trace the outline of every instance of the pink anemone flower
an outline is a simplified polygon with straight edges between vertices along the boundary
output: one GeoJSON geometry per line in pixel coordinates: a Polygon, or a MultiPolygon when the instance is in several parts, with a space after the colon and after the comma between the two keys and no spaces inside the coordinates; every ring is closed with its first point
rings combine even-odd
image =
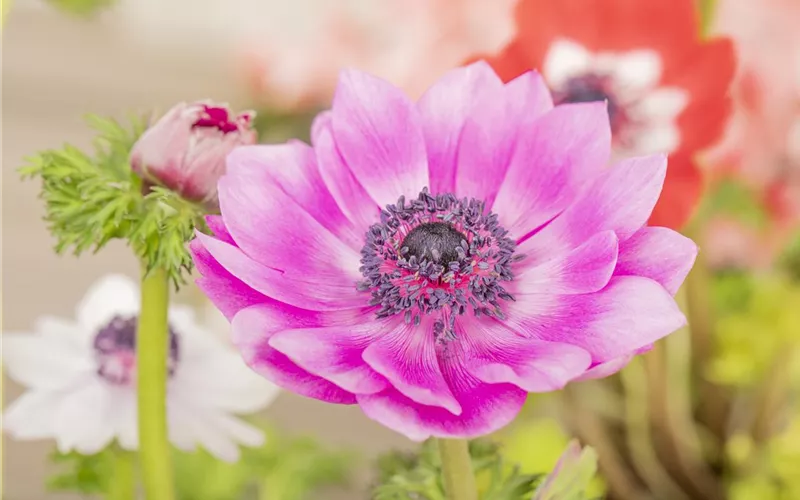
{"type": "Polygon", "coordinates": [[[296,141],[281,145],[240,147],[228,157],[228,170],[219,183],[220,215],[207,219],[214,236],[198,233],[191,246],[201,275],[197,283],[232,323],[232,339],[251,368],[285,389],[327,402],[358,405],[367,416],[417,441],[434,436],[468,438],[490,433],[511,422],[530,392],[556,391],[572,380],[608,375],[686,321],[672,297],[696,258],[696,244],[670,229],[645,226],[662,188],[667,166],[665,155],[630,159],[606,169],[612,143],[605,103],[568,104],[556,107],[540,75],[530,71],[505,85],[485,62],[480,62],[449,72],[415,103],[388,82],[357,71],[343,71],[330,112],[321,114],[312,128],[313,147],[296,141]]]}

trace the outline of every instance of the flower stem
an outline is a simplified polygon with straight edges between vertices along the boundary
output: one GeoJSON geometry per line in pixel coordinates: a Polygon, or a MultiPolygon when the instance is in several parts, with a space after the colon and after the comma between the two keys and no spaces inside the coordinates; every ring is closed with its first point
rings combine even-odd
{"type": "Polygon", "coordinates": [[[134,454],[117,447],[114,450],[113,469],[107,498],[110,500],[133,500],[135,496],[134,463],[134,454]]]}
{"type": "Polygon", "coordinates": [[[477,487],[468,446],[468,441],[460,439],[437,439],[439,451],[441,458],[446,497],[449,500],[478,500],[477,487]]]}
{"type": "Polygon", "coordinates": [[[147,272],[143,270],[141,293],[141,307],[137,335],[138,410],[140,448],[140,456],[145,493],[148,500],[174,500],[174,484],[166,415],[167,360],[169,343],[168,319],[169,282],[167,272],[159,267],[147,272]]]}

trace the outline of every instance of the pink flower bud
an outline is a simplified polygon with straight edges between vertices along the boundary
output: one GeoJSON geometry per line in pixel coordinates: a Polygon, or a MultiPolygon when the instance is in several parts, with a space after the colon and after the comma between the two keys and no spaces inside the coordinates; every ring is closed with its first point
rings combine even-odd
{"type": "Polygon", "coordinates": [[[257,134],[252,128],[253,112],[243,112],[235,116],[226,105],[207,102],[198,102],[193,104],[179,103],[171,109],[142,135],[132,149],[130,158],[132,169],[146,180],[173,190],[185,199],[212,207],[217,207],[217,182],[225,171],[227,154],[238,146],[256,143],[257,134]]]}

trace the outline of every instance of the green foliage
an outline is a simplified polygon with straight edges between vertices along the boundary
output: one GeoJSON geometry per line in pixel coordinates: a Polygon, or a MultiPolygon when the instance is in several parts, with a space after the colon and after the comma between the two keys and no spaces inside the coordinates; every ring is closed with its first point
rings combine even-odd
{"type": "Polygon", "coordinates": [[[800,232],[798,232],[787,246],[779,259],[779,265],[787,274],[790,278],[797,282],[800,282],[800,232]]]}
{"type": "Polygon", "coordinates": [[[725,385],[744,387],[751,387],[763,380],[779,355],[800,342],[800,309],[795,305],[800,304],[800,284],[779,275],[764,275],[758,276],[741,274],[725,274],[714,278],[712,289],[719,318],[716,329],[716,354],[710,365],[708,374],[712,380],[725,385]]]}
{"type": "Polygon", "coordinates": [[[128,128],[113,120],[89,116],[89,125],[98,132],[91,155],[69,145],[60,149],[44,151],[29,159],[27,165],[19,170],[24,178],[40,178],[42,187],[40,196],[46,204],[46,220],[49,229],[56,239],[55,251],[61,254],[71,249],[76,256],[90,250],[96,252],[113,239],[126,239],[139,258],[150,268],[159,267],[166,269],[176,286],[184,282],[183,275],[191,270],[192,262],[186,246],[195,226],[203,226],[202,209],[184,200],[171,191],[157,187],[144,189],[141,180],[130,171],[129,152],[146,127],[146,121],[133,117],[128,128]]]}
{"type": "Polygon", "coordinates": [[[275,143],[284,142],[291,139],[298,139],[309,143],[311,126],[314,119],[320,110],[314,109],[309,111],[298,113],[291,113],[283,112],[271,109],[259,109],[254,119],[253,125],[258,134],[260,142],[271,143],[275,143]]]}
{"type": "Polygon", "coordinates": [[[763,227],[768,223],[769,218],[764,208],[751,190],[741,183],[733,179],[728,179],[718,184],[707,196],[701,208],[701,219],[705,219],[714,214],[723,214],[731,216],[753,227],[763,227]]]}
{"type": "MultiPolygon", "coordinates": [[[[422,446],[418,453],[392,452],[378,459],[378,483],[372,495],[375,500],[442,500],[446,499],[441,478],[441,465],[435,440],[428,440],[422,446]]],[[[484,440],[470,441],[470,452],[479,486],[481,500],[530,500],[536,487],[543,475],[522,474],[516,466],[509,465],[501,455],[499,446],[484,440]]]]}
{"type": "Polygon", "coordinates": [[[755,456],[751,458],[747,467],[731,479],[728,490],[728,497],[732,500],[795,500],[800,497],[800,433],[800,418],[795,417],[786,430],[769,441],[764,449],[754,449],[755,456]]]}
{"type": "Polygon", "coordinates": [[[60,471],[47,479],[46,486],[49,491],[66,491],[84,494],[103,494],[107,492],[109,487],[113,469],[113,449],[109,448],[95,455],[83,455],[73,452],[66,454],[62,454],[56,451],[51,454],[50,458],[60,471]]]}
{"type": "Polygon", "coordinates": [[[588,500],[591,483],[597,472],[598,462],[597,453],[591,447],[581,448],[578,442],[574,440],[569,444],[559,460],[558,465],[537,489],[533,500],[588,500]]]}
{"type": "MultiPolygon", "coordinates": [[[[217,459],[204,450],[193,452],[174,451],[177,496],[178,500],[246,500],[258,498],[289,500],[301,500],[314,497],[312,493],[323,486],[345,484],[353,458],[349,453],[327,451],[312,439],[283,437],[274,430],[262,425],[267,435],[266,443],[261,448],[242,448],[242,457],[237,463],[227,463],[217,459]]],[[[61,466],[61,471],[47,482],[50,490],[86,494],[106,494],[113,478],[114,446],[109,448],[95,455],[65,454],[54,453],[52,457],[53,462],[61,466]]]]}
{"type": "Polygon", "coordinates": [[[113,6],[117,0],[46,0],[57,9],[68,14],[83,17],[91,16],[99,13],[104,10],[113,6]]]}
{"type": "MultiPolygon", "coordinates": [[[[496,437],[502,445],[503,455],[507,460],[518,465],[523,473],[532,474],[547,474],[553,469],[561,458],[564,450],[570,446],[570,437],[555,419],[545,418],[530,418],[525,420],[519,420],[496,437]]],[[[592,474],[588,481],[588,486],[585,492],[586,498],[595,498],[603,495],[606,489],[602,477],[592,474]]]]}
{"type": "Polygon", "coordinates": [[[699,21],[701,34],[706,34],[710,29],[716,9],[717,0],[697,0],[697,3],[699,15],[699,21]]]}

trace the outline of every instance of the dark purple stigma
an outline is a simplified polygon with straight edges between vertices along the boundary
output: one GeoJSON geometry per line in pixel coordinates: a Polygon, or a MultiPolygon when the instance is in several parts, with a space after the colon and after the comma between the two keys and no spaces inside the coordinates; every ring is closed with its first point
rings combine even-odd
{"type": "MultiPolygon", "coordinates": [[[[136,362],[136,348],[138,317],[126,317],[116,316],[97,333],[94,339],[93,345],[98,366],[97,373],[111,383],[122,385],[132,382],[135,374],[136,362]]],[[[168,371],[169,375],[173,375],[179,359],[179,344],[178,337],[170,327],[169,332],[169,348],[168,371]]]]}
{"type": "Polygon", "coordinates": [[[563,88],[554,92],[554,96],[555,104],[595,102],[607,101],[609,119],[613,128],[619,111],[619,107],[615,97],[610,88],[609,79],[602,76],[588,74],[570,79],[563,88]]]}
{"type": "Polygon", "coordinates": [[[229,111],[225,108],[221,107],[216,107],[204,105],[204,115],[194,122],[193,128],[216,128],[225,134],[238,130],[238,124],[230,119],[229,111]]]}
{"type": "Polygon", "coordinates": [[[467,238],[450,224],[442,222],[428,222],[420,225],[411,230],[405,237],[400,245],[401,251],[407,258],[414,256],[420,262],[427,260],[437,264],[445,265],[459,260],[459,254],[457,250],[461,247],[462,243],[466,244],[467,238]]]}

